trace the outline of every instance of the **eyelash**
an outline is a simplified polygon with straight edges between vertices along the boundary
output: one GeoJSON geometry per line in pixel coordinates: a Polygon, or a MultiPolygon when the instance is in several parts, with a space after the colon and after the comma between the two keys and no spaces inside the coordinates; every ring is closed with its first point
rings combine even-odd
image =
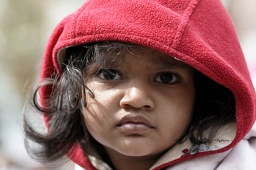
{"type": "MultiPolygon", "coordinates": [[[[176,73],[170,72],[161,72],[157,74],[154,79],[156,82],[166,84],[173,84],[177,83],[182,79],[180,75],[176,73]],[[160,76],[170,76],[168,77],[164,77],[166,78],[164,79],[170,82],[163,82],[164,80],[161,80],[161,82],[156,79],[161,78],[160,76]]],[[[165,78],[163,77],[161,77],[163,78],[165,78]]]]}
{"type": "MultiPolygon", "coordinates": [[[[96,77],[97,77],[102,80],[107,81],[111,81],[122,80],[123,78],[123,76],[119,70],[113,69],[109,69],[101,68],[103,69],[99,69],[94,75],[96,77]]],[[[181,74],[170,72],[160,72],[159,74],[158,72],[154,78],[154,81],[158,83],[169,84],[174,84],[179,82],[182,78],[180,75],[181,74]],[[168,82],[163,82],[163,81],[167,81],[168,82]],[[165,76],[167,77],[162,77],[165,76]]]]}
{"type": "Polygon", "coordinates": [[[110,80],[108,81],[113,80],[120,80],[122,79],[122,75],[121,74],[118,70],[112,69],[107,69],[101,68],[103,69],[100,69],[96,72],[95,77],[97,77],[101,79],[102,80],[108,80],[106,81],[110,80]],[[107,77],[105,76],[110,76],[110,77],[107,77]],[[113,77],[111,78],[111,75],[113,77]],[[104,77],[102,77],[103,75],[104,77]]]}

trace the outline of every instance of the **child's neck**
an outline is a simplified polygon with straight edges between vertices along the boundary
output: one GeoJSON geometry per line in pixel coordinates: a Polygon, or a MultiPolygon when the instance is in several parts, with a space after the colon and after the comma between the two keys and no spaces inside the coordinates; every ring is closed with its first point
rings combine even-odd
{"type": "Polygon", "coordinates": [[[114,167],[114,169],[121,170],[147,170],[151,168],[156,162],[162,154],[152,155],[151,156],[135,157],[127,156],[114,151],[113,150],[110,152],[106,150],[106,151],[114,167]]]}

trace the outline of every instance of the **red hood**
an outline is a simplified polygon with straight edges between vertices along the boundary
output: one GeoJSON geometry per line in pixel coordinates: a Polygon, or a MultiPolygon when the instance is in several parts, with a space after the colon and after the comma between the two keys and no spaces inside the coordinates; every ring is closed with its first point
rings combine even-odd
{"type": "MultiPolygon", "coordinates": [[[[129,42],[150,47],[163,52],[180,60],[190,65],[200,71],[214,80],[230,89],[234,94],[236,102],[237,131],[235,139],[231,144],[216,152],[222,152],[229,149],[240,141],[251,128],[255,120],[255,93],[243,55],[232,23],[225,9],[219,0],[152,0],[87,0],[87,2],[78,10],[61,21],[54,31],[49,41],[44,57],[41,75],[41,79],[49,77],[55,68],[61,74],[57,57],[61,49],[79,44],[98,41],[111,40],[129,42]]],[[[75,162],[84,167],[90,164],[84,155],[78,145],[74,148],[78,150],[77,154],[72,158],[75,162]]],[[[50,91],[43,91],[44,96],[50,91]]]]}

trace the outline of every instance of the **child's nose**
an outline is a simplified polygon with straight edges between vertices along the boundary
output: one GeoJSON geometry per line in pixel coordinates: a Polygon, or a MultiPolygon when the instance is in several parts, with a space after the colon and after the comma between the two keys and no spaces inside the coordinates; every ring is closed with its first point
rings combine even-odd
{"type": "Polygon", "coordinates": [[[123,108],[133,108],[151,110],[154,108],[154,102],[151,96],[150,95],[150,91],[146,88],[133,86],[128,88],[127,88],[124,93],[124,95],[120,101],[120,106],[123,108]]]}

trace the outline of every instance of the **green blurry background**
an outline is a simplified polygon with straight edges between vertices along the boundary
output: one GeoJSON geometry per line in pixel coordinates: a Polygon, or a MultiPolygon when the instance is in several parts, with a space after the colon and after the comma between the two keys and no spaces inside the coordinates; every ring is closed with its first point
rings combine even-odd
{"type": "MultiPolygon", "coordinates": [[[[55,26],[63,17],[77,9],[85,0],[0,0],[0,170],[19,170],[54,169],[40,165],[31,160],[26,153],[23,142],[22,121],[22,112],[24,103],[26,99],[26,93],[38,78],[42,55],[48,38],[51,32],[55,26]]],[[[228,10],[235,24],[248,65],[255,85],[256,85],[256,0],[222,0],[228,10]]],[[[64,167],[54,168],[57,169],[74,169],[73,165],[70,164],[64,167]]]]}

